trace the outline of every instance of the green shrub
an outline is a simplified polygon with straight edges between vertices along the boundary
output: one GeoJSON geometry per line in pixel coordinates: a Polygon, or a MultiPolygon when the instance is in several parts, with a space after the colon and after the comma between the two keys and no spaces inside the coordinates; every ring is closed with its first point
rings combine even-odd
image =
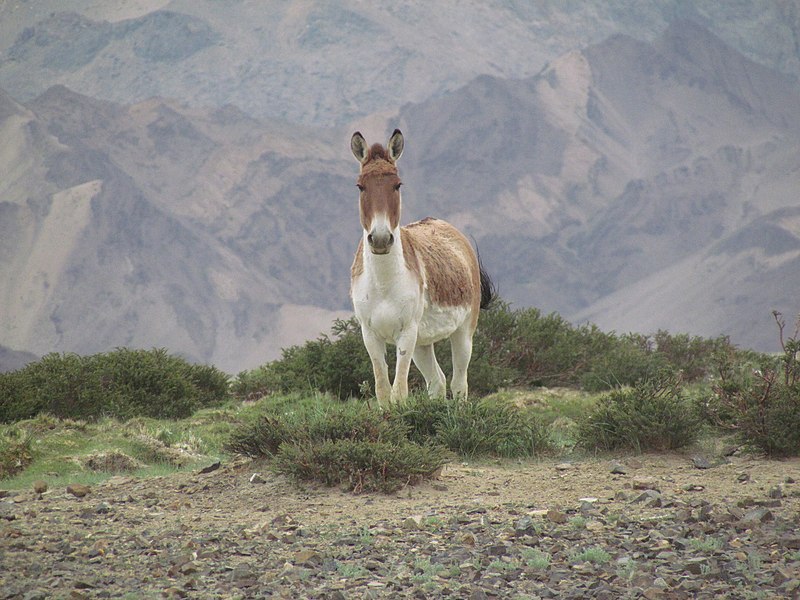
{"type": "Polygon", "coordinates": [[[0,480],[11,477],[24,470],[27,465],[33,460],[33,451],[32,436],[27,432],[21,429],[9,429],[0,436],[0,480]]]}
{"type": "Polygon", "coordinates": [[[73,354],[50,354],[18,371],[0,375],[0,422],[9,422],[32,417],[45,411],[61,418],[95,419],[105,416],[128,418],[135,416],[146,416],[160,418],[180,418],[188,416],[197,409],[224,401],[228,395],[228,376],[214,367],[192,364],[161,349],[146,351],[121,348],[112,352],[85,356],[73,354]]]}
{"type": "Polygon", "coordinates": [[[670,450],[686,446],[695,440],[700,430],[701,421],[694,405],[682,394],[680,378],[668,372],[640,382],[632,388],[614,390],[601,398],[596,407],[579,425],[579,445],[588,449],[610,450],[618,448],[629,448],[637,451],[652,450],[670,450]]]}
{"type": "Polygon", "coordinates": [[[800,319],[794,333],[788,340],[784,338],[785,323],[780,313],[774,312],[774,316],[779,328],[781,346],[784,352],[778,357],[762,356],[756,369],[743,367],[727,354],[718,354],[718,376],[713,386],[715,396],[705,408],[718,425],[737,431],[743,442],[754,446],[769,455],[778,456],[800,455],[800,335],[800,319]]]}
{"type": "Polygon", "coordinates": [[[441,445],[466,458],[478,456],[530,457],[549,449],[548,435],[544,426],[528,411],[524,411],[511,404],[501,401],[430,398],[426,396],[412,396],[408,401],[394,409],[409,426],[409,438],[418,443],[441,445]]]}
{"type": "Polygon", "coordinates": [[[399,443],[353,439],[338,439],[314,443],[281,445],[275,459],[275,467],[278,472],[304,480],[321,482],[327,485],[345,485],[354,492],[373,491],[392,492],[409,483],[416,483],[435,474],[447,460],[449,454],[443,448],[435,446],[421,446],[407,440],[399,443]]]}
{"type": "Polygon", "coordinates": [[[408,426],[398,415],[371,410],[363,404],[350,403],[337,406],[305,410],[298,413],[269,414],[235,432],[227,446],[229,450],[249,456],[272,458],[275,471],[303,480],[317,481],[329,485],[343,484],[355,491],[392,491],[409,482],[416,482],[435,473],[447,460],[448,452],[440,446],[418,444],[408,439],[408,426]]]}
{"type": "MultiPolygon", "coordinates": [[[[598,391],[633,385],[663,370],[682,373],[683,380],[689,382],[702,379],[709,373],[711,353],[727,349],[739,355],[726,338],[708,340],[683,334],[673,335],[660,331],[651,336],[635,334],[621,335],[603,332],[591,324],[574,326],[556,313],[544,315],[536,307],[512,310],[507,303],[496,300],[489,309],[481,312],[478,328],[473,339],[473,351],[468,376],[471,396],[484,396],[505,387],[570,387],[598,391]]],[[[253,370],[240,373],[232,387],[238,398],[255,398],[274,393],[321,391],[342,399],[367,396],[372,393],[373,375],[370,360],[362,341],[360,329],[355,319],[335,321],[331,334],[284,350],[280,359],[253,370]]],[[[435,344],[435,352],[441,367],[448,377],[452,374],[450,343],[446,340],[435,344]]],[[[424,379],[414,367],[409,374],[410,390],[424,390],[424,379]]],[[[388,351],[389,375],[393,378],[394,350],[390,347],[388,351]]]]}
{"type": "Polygon", "coordinates": [[[282,350],[282,358],[252,370],[240,373],[233,384],[233,394],[242,399],[252,399],[275,393],[306,392],[318,391],[332,394],[341,399],[361,396],[364,382],[372,383],[373,377],[370,360],[363,343],[359,326],[355,318],[347,320],[338,319],[334,322],[331,335],[322,335],[318,339],[306,342],[303,346],[295,346],[282,350]]]}

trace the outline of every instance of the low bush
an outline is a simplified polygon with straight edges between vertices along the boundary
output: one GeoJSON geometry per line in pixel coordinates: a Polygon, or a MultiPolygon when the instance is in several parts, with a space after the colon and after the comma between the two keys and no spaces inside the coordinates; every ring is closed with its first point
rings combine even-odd
{"type": "Polygon", "coordinates": [[[162,418],[184,418],[199,408],[220,403],[228,398],[229,376],[212,366],[194,365],[162,349],[136,350],[121,348],[112,352],[85,356],[52,353],[18,371],[0,374],[0,422],[10,422],[29,418],[45,411],[61,418],[96,419],[105,416],[128,418],[139,416],[162,418]]]}
{"type": "Polygon", "coordinates": [[[702,422],[697,412],[695,404],[683,395],[680,378],[669,372],[663,372],[654,377],[641,381],[632,388],[617,389],[601,397],[596,407],[579,425],[579,446],[588,449],[610,450],[620,448],[628,448],[639,452],[647,450],[670,450],[684,447],[695,441],[699,433],[702,422]]]}
{"type": "Polygon", "coordinates": [[[282,358],[252,370],[239,373],[232,386],[233,393],[240,399],[256,399],[265,395],[295,392],[307,393],[315,391],[332,394],[341,399],[363,396],[364,382],[372,382],[373,375],[370,360],[363,343],[359,326],[354,317],[348,320],[337,319],[333,324],[331,335],[324,335],[301,346],[293,346],[282,350],[282,358]]]}
{"type": "MultiPolygon", "coordinates": [[[[537,308],[513,309],[506,303],[497,300],[488,310],[482,311],[473,343],[473,352],[469,370],[469,385],[471,396],[484,396],[505,387],[572,387],[594,392],[634,385],[638,381],[654,377],[659,371],[681,372],[684,382],[701,381],[710,372],[712,353],[724,350],[739,354],[725,337],[709,340],[683,334],[673,335],[660,331],[651,336],[634,334],[620,335],[603,332],[593,325],[574,326],[556,313],[542,314],[537,308]]],[[[280,359],[253,370],[240,373],[232,387],[238,398],[251,399],[274,393],[309,392],[316,391],[332,394],[341,399],[370,396],[373,392],[373,375],[369,357],[364,347],[358,322],[352,318],[335,322],[331,333],[302,345],[284,349],[280,359]]],[[[443,341],[435,345],[436,357],[447,376],[452,372],[449,342],[443,341]]],[[[424,380],[415,367],[409,374],[409,389],[424,390],[424,380]]],[[[393,349],[389,348],[387,361],[391,378],[394,366],[393,349]]]]}
{"type": "Polygon", "coordinates": [[[357,494],[366,491],[393,492],[407,484],[414,484],[435,474],[447,460],[448,454],[443,448],[435,446],[421,446],[409,441],[397,443],[351,439],[342,439],[303,444],[283,444],[275,456],[275,467],[278,472],[303,480],[315,481],[330,485],[343,485],[357,494]]]}
{"type": "Polygon", "coordinates": [[[24,470],[27,465],[33,460],[33,451],[32,436],[24,430],[10,429],[0,434],[0,480],[11,477],[24,470]]]}
{"type": "Polygon", "coordinates": [[[277,472],[302,480],[315,481],[328,485],[343,485],[356,492],[369,491],[393,491],[410,482],[414,483],[432,475],[446,462],[449,454],[445,448],[431,444],[418,444],[408,438],[409,427],[397,414],[374,411],[362,404],[349,403],[327,407],[322,406],[297,413],[266,414],[254,423],[244,426],[235,432],[227,446],[228,450],[252,457],[267,457],[273,459],[273,466],[277,472]]]}
{"type": "Polygon", "coordinates": [[[421,444],[435,443],[443,446],[465,458],[479,456],[530,457],[549,450],[549,437],[545,427],[528,411],[524,411],[511,404],[502,401],[431,398],[421,395],[414,396],[394,409],[409,427],[409,438],[421,444]]]}
{"type": "Polygon", "coordinates": [[[780,342],[783,352],[779,357],[762,356],[755,367],[747,368],[731,358],[730,354],[722,353],[717,355],[717,376],[713,385],[714,395],[705,407],[706,411],[717,424],[737,432],[744,443],[749,444],[772,456],[787,456],[800,455],[800,319],[791,338],[785,339],[785,321],[780,313],[774,312],[774,316],[779,329],[780,342]]]}

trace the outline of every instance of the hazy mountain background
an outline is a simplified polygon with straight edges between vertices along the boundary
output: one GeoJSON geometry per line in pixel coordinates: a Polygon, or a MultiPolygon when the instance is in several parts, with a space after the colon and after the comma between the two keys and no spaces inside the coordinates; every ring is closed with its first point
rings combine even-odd
{"type": "Polygon", "coordinates": [[[349,135],[359,128],[370,141],[383,141],[396,125],[404,129],[404,222],[432,214],[450,220],[474,237],[504,299],[619,331],[652,332],[659,328],[708,336],[726,334],[742,346],[776,351],[778,342],[770,311],[778,308],[791,321],[800,310],[800,13],[795,1],[731,2],[397,2],[375,7],[362,2],[146,0],[106,3],[83,0],[6,1],[0,4],[0,341],[0,366],[11,367],[50,351],[98,352],[118,346],[165,347],[232,372],[262,364],[286,346],[326,331],[333,317],[349,315],[349,265],[360,233],[354,187],[357,166],[349,152],[349,135]]]}

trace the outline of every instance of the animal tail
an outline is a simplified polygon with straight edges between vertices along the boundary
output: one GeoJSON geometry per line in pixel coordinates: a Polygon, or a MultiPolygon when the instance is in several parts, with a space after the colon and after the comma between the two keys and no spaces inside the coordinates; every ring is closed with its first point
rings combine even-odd
{"type": "Polygon", "coordinates": [[[476,243],[476,254],[478,262],[480,277],[481,298],[480,307],[482,309],[487,309],[498,297],[497,291],[495,285],[485,270],[480,257],[476,243]]]}

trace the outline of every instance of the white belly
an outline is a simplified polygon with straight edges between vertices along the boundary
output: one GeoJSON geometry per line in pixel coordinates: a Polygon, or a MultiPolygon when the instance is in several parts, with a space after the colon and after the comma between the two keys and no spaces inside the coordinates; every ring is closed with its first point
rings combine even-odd
{"type": "Polygon", "coordinates": [[[417,345],[428,345],[449,337],[459,327],[464,323],[469,316],[469,307],[438,307],[427,303],[419,327],[417,345]]]}

